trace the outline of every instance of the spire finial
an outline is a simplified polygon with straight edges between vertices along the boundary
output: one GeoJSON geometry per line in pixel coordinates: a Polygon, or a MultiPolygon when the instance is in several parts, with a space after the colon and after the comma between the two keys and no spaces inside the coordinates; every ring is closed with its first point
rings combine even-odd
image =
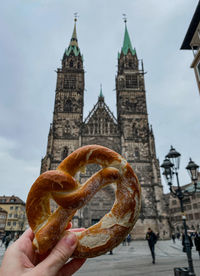
{"type": "Polygon", "coordinates": [[[127,18],[126,14],[122,14],[123,16],[123,20],[126,25],[127,19],[127,18]]]}
{"type": "Polygon", "coordinates": [[[100,84],[100,91],[99,98],[104,98],[102,90],[102,84],[100,84]]]}
{"type": "Polygon", "coordinates": [[[75,12],[74,15],[74,20],[76,24],[76,22],[78,17],[79,17],[77,12],[75,12]]]}

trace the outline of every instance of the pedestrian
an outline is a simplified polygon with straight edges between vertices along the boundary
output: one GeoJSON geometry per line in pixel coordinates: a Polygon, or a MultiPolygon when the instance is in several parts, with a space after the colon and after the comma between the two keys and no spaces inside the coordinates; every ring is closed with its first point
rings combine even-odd
{"type": "Polygon", "coordinates": [[[109,255],[113,255],[113,251],[111,249],[109,255]]]}
{"type": "Polygon", "coordinates": [[[2,246],[3,245],[5,241],[6,235],[4,235],[1,239],[1,245],[0,246],[2,246]]]}
{"type": "Polygon", "coordinates": [[[198,251],[199,257],[200,259],[200,233],[195,232],[194,242],[196,249],[197,253],[198,251]]]}
{"type": "Polygon", "coordinates": [[[174,233],[172,233],[172,237],[171,235],[173,242],[174,244],[175,242],[175,238],[176,238],[174,233]]]}
{"type": "Polygon", "coordinates": [[[180,233],[178,231],[177,236],[176,234],[178,241],[180,238],[180,233]]]}
{"type": "MultiPolygon", "coordinates": [[[[183,232],[182,236],[182,240],[183,252],[186,252],[185,239],[185,235],[183,232]]],[[[192,251],[193,244],[192,239],[190,235],[187,235],[189,240],[190,248],[192,251]]]]}
{"type": "Polygon", "coordinates": [[[152,263],[155,264],[155,245],[157,241],[157,237],[155,233],[153,232],[151,228],[148,228],[148,230],[146,234],[146,239],[148,242],[149,247],[151,252],[152,258],[152,263]]]}
{"type": "MultiPolygon", "coordinates": [[[[72,275],[82,266],[86,259],[80,258],[74,259],[66,263],[69,259],[73,253],[77,245],[77,239],[75,234],[69,231],[67,231],[60,241],[57,244],[50,253],[44,260],[39,260],[39,259],[32,246],[32,242],[34,238],[34,234],[30,228],[25,231],[23,235],[8,248],[2,262],[0,269],[0,275],[6,276],[21,275],[31,276],[46,275],[50,276],[67,275],[72,275]]],[[[77,229],[73,229],[72,231],[76,232],[77,229]]],[[[77,230],[80,232],[81,228],[77,230]]]]}
{"type": "Polygon", "coordinates": [[[128,247],[131,241],[131,236],[132,235],[128,234],[127,239],[128,247]]]}
{"type": "Polygon", "coordinates": [[[122,246],[126,246],[126,238],[124,239],[122,244],[124,245],[122,246]]]}
{"type": "Polygon", "coordinates": [[[11,236],[9,235],[7,235],[5,239],[5,248],[6,250],[11,240],[11,236]]]}

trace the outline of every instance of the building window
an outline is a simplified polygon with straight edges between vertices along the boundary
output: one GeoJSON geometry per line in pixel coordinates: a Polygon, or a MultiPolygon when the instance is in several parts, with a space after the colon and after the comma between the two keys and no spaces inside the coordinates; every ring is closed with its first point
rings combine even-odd
{"type": "Polygon", "coordinates": [[[200,215],[199,213],[195,213],[195,219],[199,219],[199,215],[200,215]]]}
{"type": "Polygon", "coordinates": [[[13,225],[14,226],[16,226],[16,222],[14,220],[13,225]]]}
{"type": "Polygon", "coordinates": [[[10,206],[10,210],[13,210],[13,206],[10,206]]]}
{"type": "Polygon", "coordinates": [[[99,219],[92,219],[92,223],[91,221],[92,225],[93,225],[99,222],[99,219]]]}
{"type": "Polygon", "coordinates": [[[16,205],[15,210],[18,210],[18,206],[17,207],[16,205]]]}
{"type": "Polygon", "coordinates": [[[65,75],[64,80],[64,88],[67,89],[76,89],[76,76],[74,75],[65,75]]]}
{"type": "Polygon", "coordinates": [[[189,214],[188,216],[190,221],[191,220],[193,219],[193,214],[189,214]]]}
{"type": "Polygon", "coordinates": [[[73,62],[74,61],[70,60],[70,67],[73,67],[73,62]]]}
{"type": "Polygon", "coordinates": [[[73,109],[71,108],[73,108],[71,99],[66,99],[64,105],[64,111],[67,112],[72,112],[73,109]]]}
{"type": "Polygon", "coordinates": [[[66,147],[65,146],[62,152],[62,160],[66,158],[68,155],[68,148],[66,147]]]}
{"type": "Polygon", "coordinates": [[[194,203],[193,206],[194,209],[198,208],[198,207],[197,203],[194,203]]]}
{"type": "Polygon", "coordinates": [[[135,158],[138,158],[136,159],[140,158],[140,155],[139,150],[136,146],[135,151],[135,158]]]}
{"type": "Polygon", "coordinates": [[[137,88],[138,86],[138,79],[136,74],[129,74],[127,75],[126,76],[126,88],[137,88]]]}
{"type": "Polygon", "coordinates": [[[190,203],[190,198],[185,198],[184,200],[183,198],[183,203],[186,204],[190,203]]]}
{"type": "Polygon", "coordinates": [[[11,224],[10,220],[9,222],[8,220],[7,225],[10,226],[11,224]]]}

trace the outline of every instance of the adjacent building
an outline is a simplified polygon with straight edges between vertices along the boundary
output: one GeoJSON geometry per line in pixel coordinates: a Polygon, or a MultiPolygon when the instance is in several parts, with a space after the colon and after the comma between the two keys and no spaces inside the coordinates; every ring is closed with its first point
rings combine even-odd
{"type": "MultiPolygon", "coordinates": [[[[198,182],[197,185],[198,189],[197,192],[190,196],[186,196],[183,200],[184,210],[184,214],[186,217],[186,223],[189,230],[195,230],[199,232],[200,230],[200,182],[198,182]]],[[[180,208],[180,203],[179,199],[174,197],[169,193],[165,195],[166,206],[168,210],[169,216],[169,221],[170,227],[173,232],[179,233],[183,232],[182,214],[180,208]]],[[[192,183],[182,186],[182,189],[187,190],[190,192],[194,191],[194,185],[195,184],[192,183]]],[[[172,188],[176,189],[176,186],[172,188]]]]}
{"type": "Polygon", "coordinates": [[[181,49],[186,50],[192,50],[193,54],[193,59],[191,64],[191,68],[195,69],[194,70],[199,92],[200,94],[200,1],[199,1],[194,14],[191,21],[185,37],[181,47],[181,49]]]}
{"type": "Polygon", "coordinates": [[[7,219],[7,211],[3,209],[0,207],[0,237],[1,237],[5,234],[5,230],[7,219]]]}
{"type": "Polygon", "coordinates": [[[5,231],[6,233],[10,233],[13,235],[16,233],[21,233],[25,230],[26,226],[26,217],[25,206],[25,202],[20,199],[19,197],[13,195],[11,196],[0,196],[0,208],[1,208],[7,212],[7,218],[6,222],[5,231]]]}
{"type": "MultiPolygon", "coordinates": [[[[125,27],[123,44],[117,58],[116,91],[108,95],[117,99],[117,118],[106,103],[102,88],[100,88],[99,95],[96,103],[85,119],[83,117],[83,109],[87,102],[84,102],[85,84],[85,73],[82,54],[78,44],[75,19],[73,32],[71,40],[63,55],[61,67],[57,69],[57,81],[55,95],[55,102],[52,122],[50,126],[46,154],[41,163],[41,173],[45,171],[55,169],[63,159],[76,149],[84,145],[97,144],[110,148],[124,156],[132,166],[138,177],[142,188],[142,205],[140,217],[134,229],[133,234],[134,238],[144,238],[148,227],[152,227],[153,231],[160,232],[160,237],[169,235],[169,227],[163,199],[163,188],[161,182],[159,162],[156,156],[155,142],[152,128],[149,124],[147,109],[143,62],[138,58],[136,50],[132,45],[126,23],[125,27]]],[[[80,226],[87,227],[99,221],[103,215],[110,210],[114,201],[114,191],[111,185],[99,191],[87,205],[77,213],[73,222],[75,226],[80,226]]],[[[82,183],[98,170],[99,166],[94,163],[86,167],[86,172],[80,174],[80,183],[82,183]]],[[[100,83],[102,80],[96,80],[100,83]]]]}

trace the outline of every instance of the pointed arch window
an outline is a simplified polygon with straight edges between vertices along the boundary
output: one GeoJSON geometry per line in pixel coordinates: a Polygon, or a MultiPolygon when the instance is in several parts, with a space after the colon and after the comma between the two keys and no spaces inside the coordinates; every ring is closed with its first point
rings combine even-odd
{"type": "Polygon", "coordinates": [[[64,147],[62,153],[61,159],[63,160],[64,159],[68,156],[68,151],[69,153],[68,147],[64,147]]]}
{"type": "Polygon", "coordinates": [[[139,148],[137,146],[135,149],[135,158],[139,159],[140,157],[139,148]]]}
{"type": "Polygon", "coordinates": [[[65,102],[64,107],[64,111],[67,112],[72,112],[72,103],[71,99],[67,99],[65,102]]]}
{"type": "Polygon", "coordinates": [[[69,64],[71,68],[72,66],[73,68],[73,64],[74,65],[72,60],[71,59],[69,64]]]}

